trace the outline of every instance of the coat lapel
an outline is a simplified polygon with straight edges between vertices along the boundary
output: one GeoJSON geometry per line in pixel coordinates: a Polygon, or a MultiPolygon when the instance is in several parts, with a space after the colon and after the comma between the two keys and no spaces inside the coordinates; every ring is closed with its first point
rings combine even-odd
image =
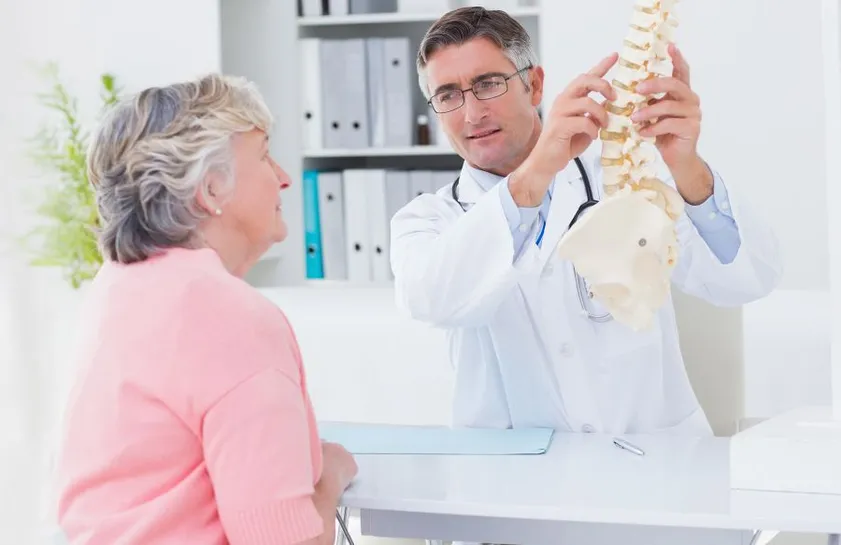
{"type": "Polygon", "coordinates": [[[583,179],[574,162],[570,162],[565,169],[556,175],[554,186],[544,238],[540,248],[539,259],[541,267],[549,261],[562,237],[566,232],[573,217],[583,202],[581,196],[583,179]]]}

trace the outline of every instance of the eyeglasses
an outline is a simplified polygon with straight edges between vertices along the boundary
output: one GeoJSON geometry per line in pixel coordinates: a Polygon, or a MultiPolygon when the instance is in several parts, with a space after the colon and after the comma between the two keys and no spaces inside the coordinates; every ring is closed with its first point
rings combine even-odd
{"type": "Polygon", "coordinates": [[[432,107],[436,113],[446,113],[460,108],[465,103],[465,93],[469,91],[473,93],[478,100],[486,100],[498,97],[504,94],[508,91],[508,80],[533,67],[529,65],[507,76],[500,75],[490,76],[476,81],[470,88],[464,89],[446,89],[439,92],[432,96],[428,102],[432,107]]]}

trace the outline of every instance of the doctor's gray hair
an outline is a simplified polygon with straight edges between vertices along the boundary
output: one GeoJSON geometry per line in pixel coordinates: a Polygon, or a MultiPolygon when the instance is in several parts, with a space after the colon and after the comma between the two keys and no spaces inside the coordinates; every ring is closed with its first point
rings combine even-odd
{"type": "MultiPolygon", "coordinates": [[[[513,64],[517,70],[538,65],[538,59],[529,34],[517,20],[503,10],[489,10],[482,7],[473,6],[459,8],[446,13],[430,27],[421,41],[416,60],[419,86],[426,99],[431,97],[425,70],[427,63],[437,50],[450,46],[463,44],[474,39],[485,38],[496,44],[513,64]]],[[[521,72],[519,76],[528,89],[529,83],[529,76],[527,72],[521,72]]]]}
{"type": "Polygon", "coordinates": [[[234,178],[231,140],[234,134],[259,129],[268,133],[273,120],[270,112],[256,88],[244,79],[213,74],[195,80],[146,89],[114,106],[106,113],[92,139],[87,164],[89,179],[95,191],[100,224],[98,230],[99,244],[104,257],[121,264],[141,261],[168,247],[194,247],[202,245],[197,230],[200,222],[210,214],[199,204],[199,195],[208,196],[208,180],[211,176],[221,181],[221,195],[214,195],[218,199],[225,199],[233,188],[234,178]]]}

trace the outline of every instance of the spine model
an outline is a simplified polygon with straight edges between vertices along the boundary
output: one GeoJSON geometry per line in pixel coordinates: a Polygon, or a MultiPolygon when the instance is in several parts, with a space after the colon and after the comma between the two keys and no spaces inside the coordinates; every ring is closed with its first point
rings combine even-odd
{"type": "Polygon", "coordinates": [[[638,131],[639,127],[631,122],[630,117],[635,111],[648,104],[648,97],[635,93],[637,84],[643,80],[672,75],[673,68],[667,48],[672,39],[677,23],[673,11],[677,0],[637,0],[633,10],[628,34],[624,41],[612,86],[618,95],[616,101],[604,104],[608,112],[609,125],[599,132],[603,145],[601,163],[604,169],[604,191],[609,196],[631,183],[633,190],[640,188],[661,189],[654,171],[655,151],[653,138],[643,138],[638,131]]]}
{"type": "Polygon", "coordinates": [[[670,292],[671,272],[676,264],[678,247],[675,223],[683,211],[683,201],[677,191],[658,178],[656,167],[657,152],[652,138],[644,138],[639,133],[640,126],[630,120],[632,113],[649,104],[651,97],[637,94],[636,87],[643,80],[672,75],[673,69],[668,49],[677,24],[673,11],[677,0],[636,0],[627,36],[624,40],[612,85],[617,94],[616,101],[605,103],[609,124],[600,131],[603,198],[579,219],[562,238],[557,249],[559,257],[572,261],[577,273],[583,277],[589,286],[587,297],[602,304],[616,320],[635,330],[647,329],[652,323],[657,311],[666,301],[670,292]]]}

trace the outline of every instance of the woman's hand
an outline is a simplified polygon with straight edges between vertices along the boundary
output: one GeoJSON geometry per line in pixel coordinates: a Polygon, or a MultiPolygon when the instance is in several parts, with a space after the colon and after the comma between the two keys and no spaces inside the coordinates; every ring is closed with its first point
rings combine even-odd
{"type": "Polygon", "coordinates": [[[322,445],[323,469],[321,480],[333,491],[338,495],[342,494],[356,476],[358,471],[358,467],[352,455],[343,447],[337,443],[323,442],[322,445]]]}

